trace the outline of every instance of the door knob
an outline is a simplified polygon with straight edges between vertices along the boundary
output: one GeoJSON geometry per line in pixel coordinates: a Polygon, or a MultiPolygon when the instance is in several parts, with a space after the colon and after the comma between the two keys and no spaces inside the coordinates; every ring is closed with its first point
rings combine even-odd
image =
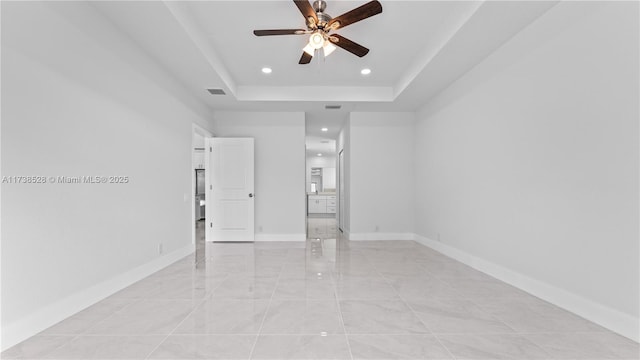
{"type": "Polygon", "coordinates": [[[254,196],[253,193],[249,193],[249,197],[252,198],[254,196]]]}

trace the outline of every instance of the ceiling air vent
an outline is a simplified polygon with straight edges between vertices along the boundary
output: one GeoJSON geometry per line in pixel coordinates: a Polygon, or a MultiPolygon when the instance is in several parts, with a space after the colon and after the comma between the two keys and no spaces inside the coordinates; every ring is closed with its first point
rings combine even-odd
{"type": "Polygon", "coordinates": [[[332,110],[336,110],[341,109],[341,105],[325,105],[325,109],[332,110]]]}
{"type": "Polygon", "coordinates": [[[213,95],[225,95],[225,93],[223,89],[207,89],[208,92],[213,95]]]}

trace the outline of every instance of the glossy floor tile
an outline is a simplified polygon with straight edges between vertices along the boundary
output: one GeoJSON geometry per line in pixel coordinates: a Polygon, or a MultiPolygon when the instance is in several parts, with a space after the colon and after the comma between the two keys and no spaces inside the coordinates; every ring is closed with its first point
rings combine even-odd
{"type": "Polygon", "coordinates": [[[256,335],[171,335],[163,341],[161,345],[147,358],[152,359],[249,359],[253,344],[255,343],[256,335]]]}
{"type": "Polygon", "coordinates": [[[75,336],[71,335],[67,336],[45,335],[36,335],[21,343],[16,345],[0,354],[0,359],[43,359],[47,355],[71,341],[75,336]]]}
{"type": "Polygon", "coordinates": [[[162,342],[165,338],[164,336],[152,335],[134,335],[100,336],[82,335],[74,338],[74,339],[49,353],[44,357],[48,359],[131,359],[144,358],[162,342]]]}
{"type": "Polygon", "coordinates": [[[349,334],[422,334],[429,333],[429,331],[414,312],[399,297],[395,299],[381,300],[349,300],[341,301],[340,305],[344,321],[345,328],[349,334]]]}
{"type": "Polygon", "coordinates": [[[197,301],[187,300],[159,300],[143,299],[128,306],[97,324],[85,332],[88,334],[95,335],[168,335],[193,311],[197,304],[197,301]]]}
{"type": "Polygon", "coordinates": [[[349,335],[348,338],[352,354],[354,359],[453,359],[452,355],[440,343],[434,335],[349,335]]]}
{"type": "Polygon", "coordinates": [[[260,328],[269,304],[269,300],[221,300],[209,298],[205,301],[186,317],[178,327],[174,330],[174,334],[257,334],[260,328]]]}
{"type": "Polygon", "coordinates": [[[475,359],[479,360],[492,359],[500,359],[509,360],[516,359],[520,360],[531,359],[549,359],[553,358],[550,354],[523,336],[512,334],[496,334],[484,335],[475,334],[473,335],[443,335],[437,337],[441,342],[456,359],[475,359]]]}
{"type": "Polygon", "coordinates": [[[2,353],[1,359],[377,359],[476,359],[480,360],[563,359],[571,360],[640,359],[638,344],[412,241],[348,241],[336,234],[335,219],[308,218],[309,239],[305,242],[233,243],[204,244],[200,233],[196,253],[169,266],[2,353]]]}
{"type": "Polygon", "coordinates": [[[500,333],[505,334],[512,333],[515,331],[503,322],[483,310],[469,300],[451,298],[447,299],[426,299],[409,301],[408,303],[418,317],[433,334],[454,334],[477,333],[483,334],[500,333]]]}
{"type": "Polygon", "coordinates": [[[257,341],[251,357],[253,359],[271,359],[275,360],[296,359],[350,359],[351,357],[346,335],[260,335],[257,341]]]}
{"type": "Polygon", "coordinates": [[[345,332],[337,302],[335,299],[321,300],[279,300],[273,299],[270,304],[262,325],[261,333],[266,334],[307,334],[311,335],[316,334],[344,334],[345,332]]]}

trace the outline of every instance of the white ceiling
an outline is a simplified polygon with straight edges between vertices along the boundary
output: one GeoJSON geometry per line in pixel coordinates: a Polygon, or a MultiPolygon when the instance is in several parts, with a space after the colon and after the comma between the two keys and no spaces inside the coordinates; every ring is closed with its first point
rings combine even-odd
{"type": "MultiPolygon", "coordinates": [[[[291,0],[228,1],[100,1],[91,3],[172,74],[189,93],[212,110],[305,111],[308,136],[336,138],[340,127],[350,111],[414,111],[437,94],[554,5],[557,1],[406,1],[381,0],[383,13],[339,30],[338,33],[371,49],[370,53],[361,59],[339,48],[325,60],[318,55],[308,66],[297,64],[307,37],[302,35],[257,37],[251,33],[255,29],[304,28],[304,18],[291,0]],[[221,88],[227,93],[223,96],[209,95],[206,88],[221,88]],[[327,104],[342,104],[342,110],[324,110],[327,104]],[[361,76],[360,71],[364,66],[373,70],[369,76],[361,76]],[[273,73],[266,75],[260,71],[265,66],[272,67],[273,73]],[[322,134],[319,130],[323,126],[330,127],[330,132],[322,134]]],[[[335,17],[367,1],[328,0],[326,12],[335,17]]]]}
{"type": "MultiPolygon", "coordinates": [[[[362,58],[340,49],[326,58],[318,56],[308,65],[297,64],[309,36],[301,35],[257,37],[251,33],[253,29],[305,28],[304,18],[292,1],[266,1],[240,2],[216,1],[212,2],[197,2],[189,4],[188,10],[200,26],[207,39],[215,49],[221,49],[219,56],[224,66],[232,75],[237,86],[262,87],[271,86],[278,87],[305,86],[326,87],[346,86],[367,87],[394,87],[426,46],[438,43],[443,35],[455,29],[455,24],[460,22],[459,18],[467,14],[477,6],[473,3],[465,2],[446,3],[438,2],[385,2],[383,13],[341,29],[338,33],[371,49],[370,53],[362,58]],[[265,76],[260,71],[264,65],[274,69],[272,74],[265,76]],[[368,76],[362,76],[359,71],[366,66],[374,71],[368,76]],[[389,66],[390,55],[394,57],[393,66],[389,66]],[[224,16],[212,16],[212,14],[224,14],[224,16]]],[[[336,16],[352,9],[366,2],[340,1],[329,0],[326,11],[336,16]]]]}
{"type": "Polygon", "coordinates": [[[322,154],[322,156],[336,156],[336,141],[327,137],[307,136],[306,139],[306,153],[307,157],[314,157],[318,154],[322,154]]]}

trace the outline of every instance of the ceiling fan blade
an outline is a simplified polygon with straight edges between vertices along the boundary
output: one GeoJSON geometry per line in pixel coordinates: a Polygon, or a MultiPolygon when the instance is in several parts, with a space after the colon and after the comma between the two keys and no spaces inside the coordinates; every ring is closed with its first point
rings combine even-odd
{"type": "Polygon", "coordinates": [[[309,17],[313,18],[314,23],[312,24],[317,24],[318,20],[317,16],[313,8],[309,2],[308,0],[293,0],[295,4],[305,18],[307,25],[309,22],[309,17]]]}
{"type": "Polygon", "coordinates": [[[306,33],[308,31],[301,29],[278,29],[274,30],[255,30],[253,31],[254,35],[259,36],[283,35],[301,35],[306,33]]]}
{"type": "Polygon", "coordinates": [[[332,28],[334,30],[347,26],[354,23],[365,19],[378,14],[382,12],[382,7],[379,1],[375,0],[367,3],[361,6],[339,16],[334,18],[328,23],[328,27],[332,28]]]}
{"type": "Polygon", "coordinates": [[[309,64],[311,61],[313,56],[303,51],[302,55],[299,61],[299,64],[309,64]]]}
{"type": "Polygon", "coordinates": [[[340,35],[336,34],[332,34],[330,38],[329,38],[331,42],[337,46],[342,48],[360,57],[365,56],[369,51],[369,49],[350,40],[340,35]]]}

